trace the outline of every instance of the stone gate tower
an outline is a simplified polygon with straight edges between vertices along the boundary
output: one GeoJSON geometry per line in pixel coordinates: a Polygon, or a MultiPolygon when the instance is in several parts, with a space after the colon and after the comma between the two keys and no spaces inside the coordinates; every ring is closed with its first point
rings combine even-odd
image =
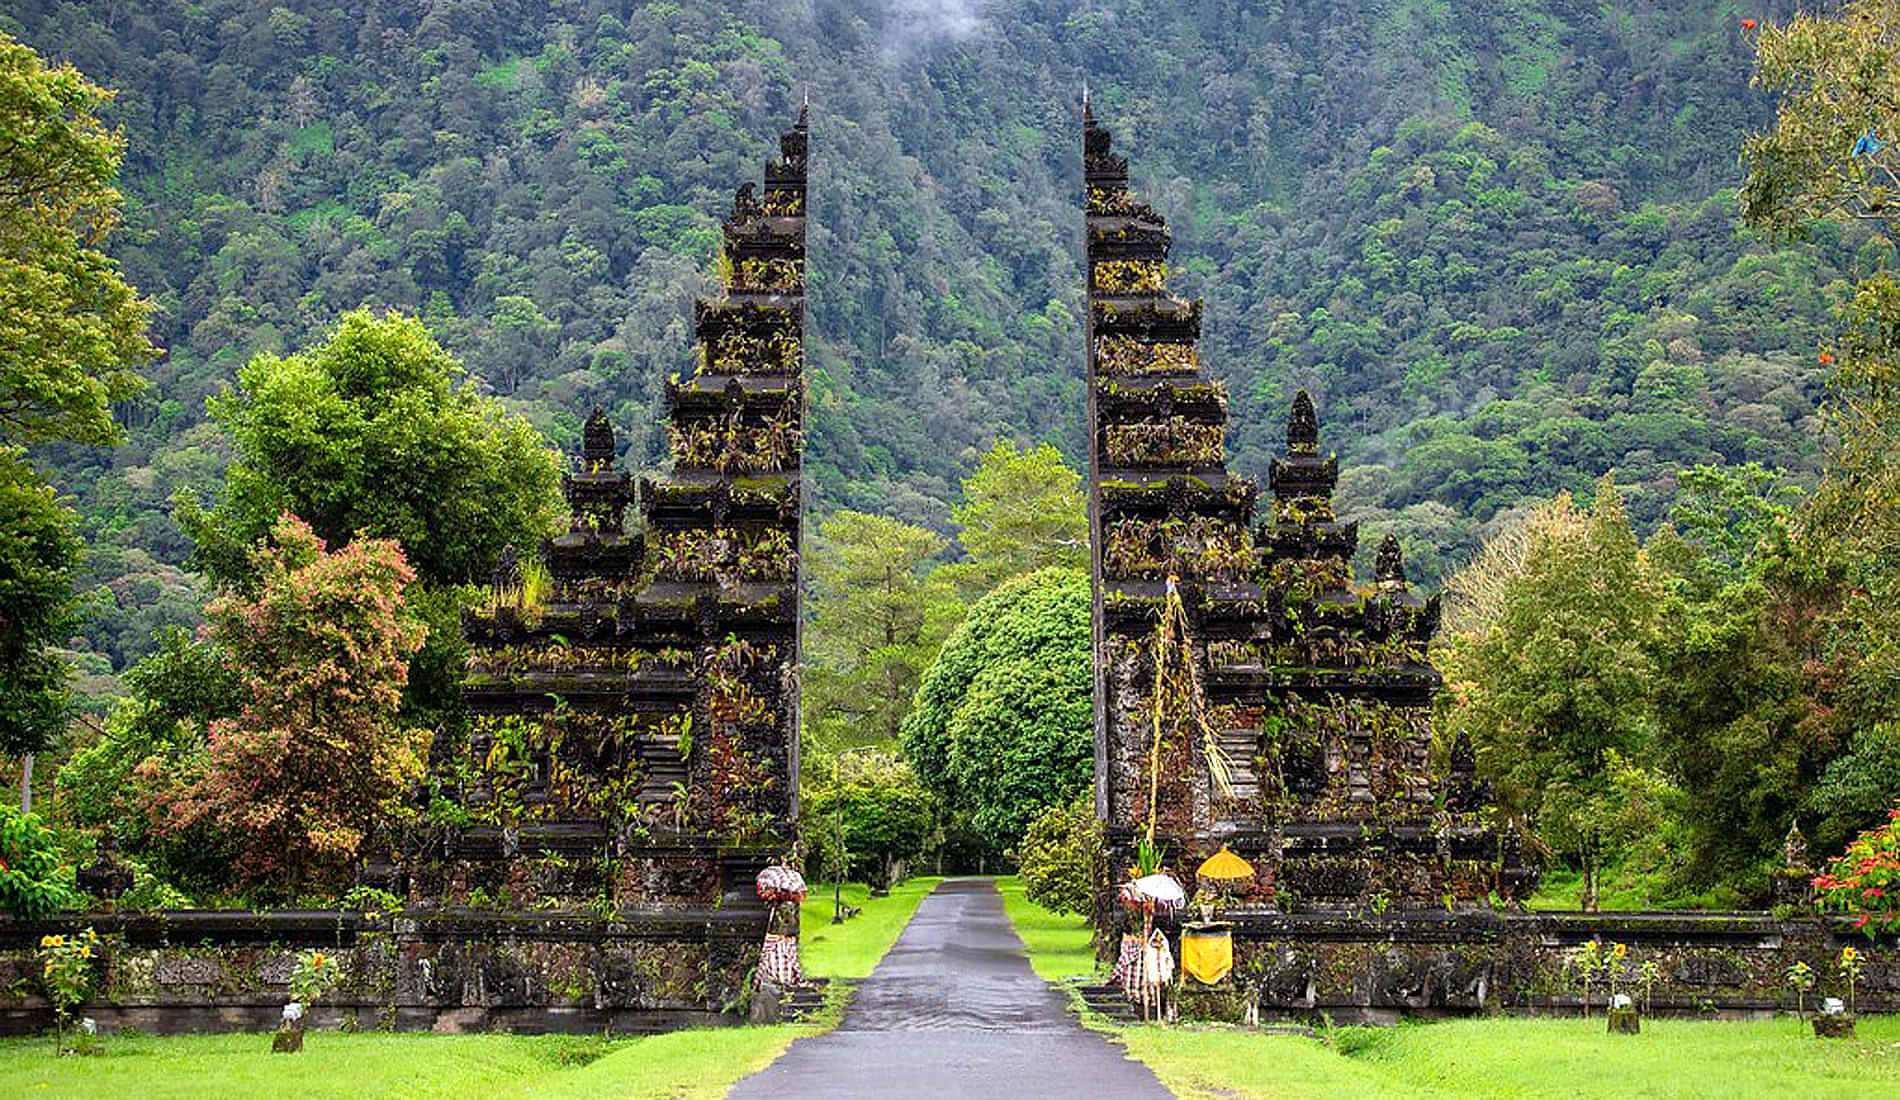
{"type": "Polygon", "coordinates": [[[1242,908],[1281,912],[1442,908],[1517,897],[1530,886],[1509,842],[1480,817],[1486,803],[1467,744],[1453,748],[1449,782],[1433,779],[1431,698],[1442,685],[1425,652],[1439,619],[1439,603],[1409,590],[1398,543],[1389,536],[1378,550],[1375,586],[1361,589],[1351,579],[1358,528],[1335,518],[1331,498],[1338,462],[1322,452],[1315,406],[1303,391],[1292,402],[1284,452],[1269,468],[1272,515],[1255,525],[1256,486],[1225,469],[1226,387],[1208,377],[1197,352],[1202,306],[1166,292],[1170,234],[1161,216],[1130,193],[1127,162],[1084,107],[1084,194],[1089,291],[1087,334],[1096,697],[1097,809],[1111,840],[1112,875],[1121,873],[1134,839],[1152,821],[1163,853],[1181,878],[1222,843],[1248,858],[1259,874],[1242,889],[1242,908]],[[1187,617],[1193,673],[1208,723],[1197,730],[1170,713],[1155,721],[1156,628],[1172,579],[1187,617]]]}

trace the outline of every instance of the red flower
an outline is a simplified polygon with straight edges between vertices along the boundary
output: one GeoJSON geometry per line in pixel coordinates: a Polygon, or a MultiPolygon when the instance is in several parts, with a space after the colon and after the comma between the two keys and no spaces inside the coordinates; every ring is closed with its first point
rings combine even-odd
{"type": "Polygon", "coordinates": [[[1836,360],[1831,353],[1823,352],[1819,356],[1819,362],[1822,364],[1831,364],[1836,360]]]}
{"type": "Polygon", "coordinates": [[[1756,28],[1758,24],[1756,19],[1743,19],[1741,22],[1741,27],[1746,30],[1751,30],[1756,28]]]}

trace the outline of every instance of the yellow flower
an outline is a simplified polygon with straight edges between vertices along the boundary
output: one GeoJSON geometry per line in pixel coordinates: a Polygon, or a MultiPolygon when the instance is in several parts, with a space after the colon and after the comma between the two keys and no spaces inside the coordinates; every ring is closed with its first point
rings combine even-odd
{"type": "Polygon", "coordinates": [[[50,934],[42,937],[40,944],[42,948],[52,947],[53,943],[53,938],[50,934]]]}
{"type": "Polygon", "coordinates": [[[313,968],[319,968],[323,966],[324,962],[324,957],[321,952],[317,952],[312,955],[310,962],[313,968]]]}
{"type": "Polygon", "coordinates": [[[1843,962],[1853,962],[1857,957],[1857,953],[1855,948],[1851,946],[1843,947],[1842,956],[1843,962]]]}
{"type": "Polygon", "coordinates": [[[1615,958],[1620,960],[1626,956],[1628,951],[1628,945],[1621,943],[1616,943],[1613,948],[1613,954],[1615,958]]]}
{"type": "Polygon", "coordinates": [[[80,955],[83,958],[90,958],[92,954],[92,949],[90,945],[81,946],[80,955]]]}

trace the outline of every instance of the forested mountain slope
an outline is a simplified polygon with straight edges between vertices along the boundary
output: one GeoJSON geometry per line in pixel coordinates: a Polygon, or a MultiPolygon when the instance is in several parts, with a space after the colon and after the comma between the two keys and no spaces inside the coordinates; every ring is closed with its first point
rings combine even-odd
{"type": "Polygon", "coordinates": [[[120,411],[133,441],[117,451],[47,450],[89,528],[91,579],[107,583],[88,633],[119,662],[146,649],[153,624],[193,619],[200,601],[166,503],[175,492],[207,493],[223,460],[202,405],[255,350],[295,348],[345,310],[368,302],[419,312],[480,377],[568,446],[589,404],[609,406],[638,465],[659,461],[658,400],[667,374],[689,372],[689,301],[709,272],[718,217],[808,90],[812,104],[813,506],[860,508],[943,526],[957,479],[998,433],[1081,449],[1079,97],[1084,80],[1132,156],[1135,182],[1176,227],[1177,287],[1209,299],[1208,359],[1234,395],[1233,468],[1261,474],[1292,389],[1311,386],[1342,464],[1341,503],[1373,532],[1396,528],[1428,583],[1468,551],[1479,528],[1516,502],[1619,470],[1639,520],[1662,517],[1681,464],[1757,460],[1808,471],[1815,448],[1816,340],[1828,322],[1831,286],[1868,263],[1853,235],[1829,234],[1819,249],[1773,250],[1738,229],[1732,193],[1740,134],[1766,117],[1735,10],[1706,4],[1605,2],[1589,13],[1553,0],[1267,0],[1188,3],[889,0],[697,3],[517,0],[27,3],[0,16],[9,33],[123,91],[113,113],[127,131],[128,228],[116,246],[133,281],[161,304],[164,357],[143,400],[120,411]]]}

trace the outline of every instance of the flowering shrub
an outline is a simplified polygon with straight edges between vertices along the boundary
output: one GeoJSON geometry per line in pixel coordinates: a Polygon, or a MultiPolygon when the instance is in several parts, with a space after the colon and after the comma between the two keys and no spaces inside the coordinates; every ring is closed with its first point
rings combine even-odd
{"type": "Polygon", "coordinates": [[[327,954],[320,950],[310,950],[299,955],[289,983],[293,999],[307,1008],[335,986],[340,976],[340,965],[334,955],[327,954]]]}
{"type": "Polygon", "coordinates": [[[1818,903],[1822,910],[1854,914],[1854,926],[1871,936],[1878,932],[1900,930],[1900,804],[1889,812],[1889,823],[1862,833],[1812,881],[1818,903]]]}
{"type": "Polygon", "coordinates": [[[1848,992],[1847,1003],[1849,1015],[1855,1013],[1856,986],[1864,966],[1864,960],[1858,951],[1852,946],[1847,946],[1842,949],[1838,964],[1839,969],[1846,983],[1848,992]]]}
{"type": "Polygon", "coordinates": [[[302,886],[347,883],[365,836],[406,819],[409,787],[420,776],[430,734],[401,725],[400,707],[411,658],[421,644],[426,629],[409,610],[404,592],[415,576],[395,541],[358,538],[334,552],[303,522],[287,513],[251,557],[260,582],[255,595],[230,595],[215,601],[205,609],[214,637],[230,653],[243,697],[239,714],[210,724],[204,751],[181,768],[160,757],[148,758],[137,770],[156,790],[145,808],[156,832],[175,836],[202,824],[231,839],[242,855],[231,868],[243,884],[276,896],[294,895],[302,886]]]}
{"type": "Polygon", "coordinates": [[[39,954],[42,964],[43,985],[55,1011],[56,1049],[64,1049],[64,1025],[78,1005],[84,1001],[90,990],[93,978],[93,960],[99,949],[99,938],[90,927],[73,936],[47,935],[41,939],[39,954]]]}

